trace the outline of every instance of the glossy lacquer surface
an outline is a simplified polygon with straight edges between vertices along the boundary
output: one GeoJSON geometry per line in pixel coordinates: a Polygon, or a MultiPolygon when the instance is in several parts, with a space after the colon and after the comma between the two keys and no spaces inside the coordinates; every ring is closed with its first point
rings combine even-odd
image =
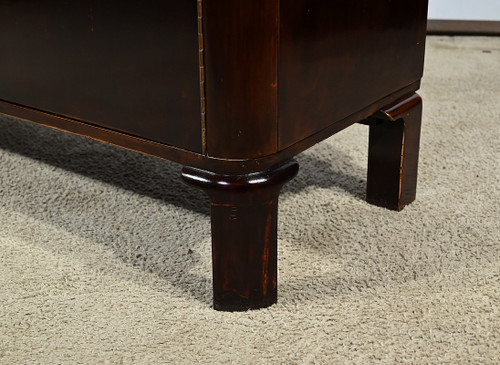
{"type": "Polygon", "coordinates": [[[213,262],[214,307],[219,310],[238,311],[266,307],[276,302],[277,298],[277,226],[278,198],[281,187],[298,173],[298,164],[294,161],[289,161],[270,170],[257,173],[236,175],[222,175],[202,170],[185,167],[182,172],[182,176],[185,181],[206,191],[211,201],[212,255],[213,262]]]}
{"type": "Polygon", "coordinates": [[[203,2],[204,46],[205,50],[207,151],[208,156],[223,158],[256,158],[274,153],[277,149],[277,120],[278,106],[277,102],[278,78],[277,60],[278,40],[277,24],[278,20],[278,0],[209,0],[203,2]]]}
{"type": "Polygon", "coordinates": [[[279,149],[285,148],[321,130],[331,124],[346,117],[386,96],[420,79],[423,69],[427,0],[396,1],[392,0],[351,0],[329,1],[305,0],[280,0],[280,13],[279,100],[279,149]]]}
{"type": "Polygon", "coordinates": [[[0,99],[61,115],[190,150],[201,152],[201,137],[197,7],[196,0],[170,1],[116,1],[48,0],[39,1],[15,0],[0,0],[0,99]]]}

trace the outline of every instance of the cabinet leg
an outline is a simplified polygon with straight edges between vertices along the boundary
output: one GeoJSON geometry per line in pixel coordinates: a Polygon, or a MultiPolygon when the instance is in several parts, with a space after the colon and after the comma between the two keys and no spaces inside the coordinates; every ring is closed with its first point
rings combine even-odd
{"type": "Polygon", "coordinates": [[[189,167],[183,167],[182,176],[185,181],[206,191],[210,199],[211,207],[212,251],[213,267],[214,309],[226,311],[241,311],[266,307],[276,302],[277,298],[277,218],[278,198],[281,187],[296,175],[299,165],[294,161],[290,161],[269,171],[240,175],[222,175],[207,171],[189,167]]]}
{"type": "Polygon", "coordinates": [[[422,107],[422,100],[416,93],[408,98],[384,110],[370,118],[369,146],[367,192],[367,201],[372,204],[390,209],[399,211],[414,200],[416,195],[418,160],[422,107]]]}

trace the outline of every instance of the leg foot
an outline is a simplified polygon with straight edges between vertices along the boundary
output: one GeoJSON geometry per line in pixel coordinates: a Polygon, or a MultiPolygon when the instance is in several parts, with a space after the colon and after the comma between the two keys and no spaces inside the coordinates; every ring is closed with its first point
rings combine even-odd
{"type": "Polygon", "coordinates": [[[370,118],[369,148],[367,190],[367,201],[372,204],[399,211],[414,200],[416,194],[418,161],[422,105],[421,99],[416,93],[408,98],[384,110],[370,118]]]}
{"type": "Polygon", "coordinates": [[[185,181],[206,191],[211,202],[212,249],[214,297],[214,308],[218,310],[231,311],[241,311],[266,307],[275,303],[277,299],[277,218],[278,196],[282,185],[297,175],[298,165],[294,160],[269,171],[240,175],[223,175],[184,166],[182,176],[185,181]]]}

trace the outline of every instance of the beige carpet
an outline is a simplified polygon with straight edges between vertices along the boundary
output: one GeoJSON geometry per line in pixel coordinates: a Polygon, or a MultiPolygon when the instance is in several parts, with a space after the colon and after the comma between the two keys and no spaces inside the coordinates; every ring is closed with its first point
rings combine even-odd
{"type": "Polygon", "coordinates": [[[279,303],[269,309],[243,313],[221,313],[211,309],[211,274],[208,199],[180,182],[178,165],[8,118],[0,118],[0,364],[114,363],[137,364],[179,363],[292,364],[369,364],[373,363],[452,364],[499,364],[500,354],[500,248],[500,38],[438,38],[428,40],[425,78],[420,94],[425,98],[418,200],[399,214],[364,203],[367,150],[367,128],[357,124],[297,157],[302,171],[286,188],[281,197],[279,227],[279,303]]]}

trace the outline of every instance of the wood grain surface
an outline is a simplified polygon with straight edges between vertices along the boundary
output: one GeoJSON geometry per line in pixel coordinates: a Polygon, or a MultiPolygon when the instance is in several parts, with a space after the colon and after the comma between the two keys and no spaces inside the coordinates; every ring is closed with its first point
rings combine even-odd
{"type": "Polygon", "coordinates": [[[74,0],[14,1],[0,0],[0,99],[16,103],[114,130],[201,153],[201,123],[198,50],[198,26],[196,1],[165,2],[149,0],[138,2],[92,1],[74,0]]]}

